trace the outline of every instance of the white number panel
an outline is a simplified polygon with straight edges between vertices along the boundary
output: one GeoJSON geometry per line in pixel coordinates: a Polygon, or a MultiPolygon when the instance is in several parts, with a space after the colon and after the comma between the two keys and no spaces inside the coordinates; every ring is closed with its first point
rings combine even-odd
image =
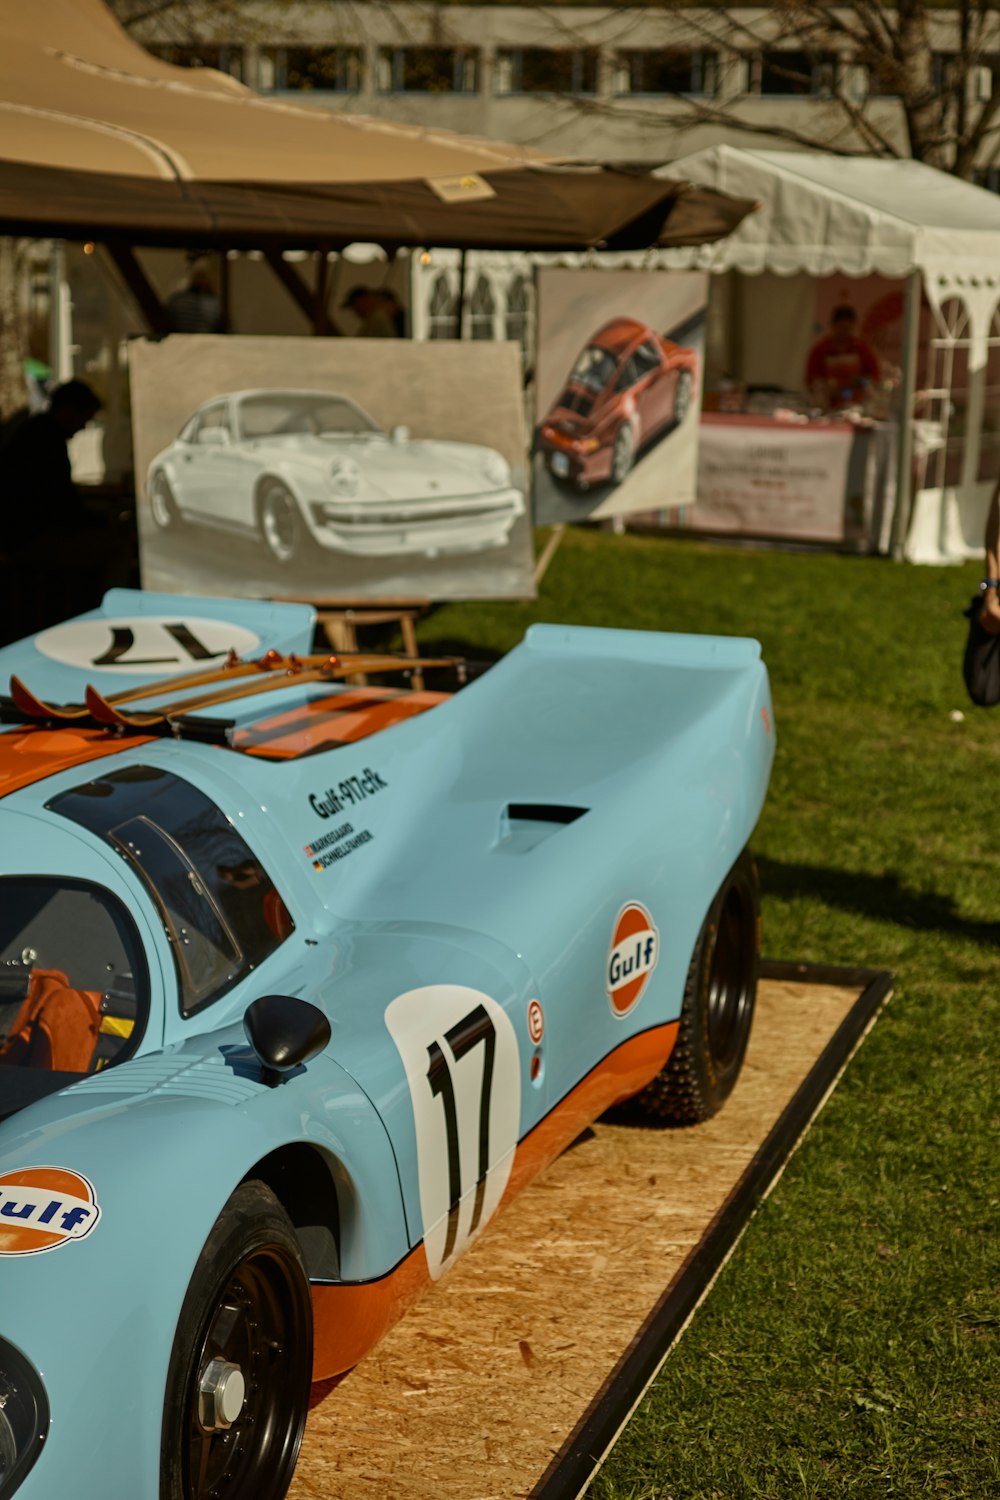
{"type": "Polygon", "coordinates": [[[498,1206],[511,1171],[520,1121],[520,1062],[515,1029],[502,1007],[483,992],[461,986],[430,986],[410,991],[391,1002],[385,1013],[385,1022],[404,1064],[413,1106],[425,1251],[431,1279],[438,1279],[489,1221],[498,1206]]]}
{"type": "Polygon", "coordinates": [[[147,677],[203,667],[207,670],[222,665],[232,647],[239,655],[250,653],[261,644],[258,636],[244,627],[207,617],[153,616],[70,622],[47,629],[35,637],[35,649],[51,659],[76,667],[138,673],[147,677]]]}

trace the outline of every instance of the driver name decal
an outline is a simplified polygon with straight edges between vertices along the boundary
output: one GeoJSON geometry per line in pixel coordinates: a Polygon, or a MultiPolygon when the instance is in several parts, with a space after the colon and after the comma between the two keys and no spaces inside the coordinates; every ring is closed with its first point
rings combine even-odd
{"type": "Polygon", "coordinates": [[[312,841],[303,846],[315,872],[321,873],[373,840],[375,835],[368,827],[358,828],[344,812],[355,809],[388,786],[381,773],[366,767],[360,774],[354,775],[323,791],[308,793],[308,802],[313,812],[324,821],[337,820],[334,826],[323,828],[312,841]]]}
{"type": "Polygon", "coordinates": [[[347,822],[317,838],[314,842],[305,846],[305,853],[309,856],[316,871],[321,872],[333,864],[346,857],[356,849],[371,841],[374,836],[370,830],[363,829],[356,832],[353,824],[347,822]]]}
{"type": "Polygon", "coordinates": [[[659,958],[659,933],[648,912],[639,902],[630,902],[622,908],[616,920],[607,962],[606,987],[612,1014],[617,1017],[625,1017],[638,1003],[659,958]]]}
{"type": "Polygon", "coordinates": [[[67,1169],[48,1167],[18,1169],[0,1176],[0,1256],[20,1256],[42,1253],[87,1236],[99,1221],[101,1213],[92,1184],[82,1175],[67,1169]]]}

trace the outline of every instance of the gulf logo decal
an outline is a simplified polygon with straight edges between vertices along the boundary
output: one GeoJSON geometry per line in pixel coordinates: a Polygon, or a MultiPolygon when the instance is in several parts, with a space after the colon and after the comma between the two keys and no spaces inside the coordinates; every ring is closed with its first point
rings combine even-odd
{"type": "Polygon", "coordinates": [[[621,1018],[632,1010],[639,1001],[658,960],[659,952],[659,934],[648,911],[638,902],[630,902],[621,909],[615,924],[607,963],[606,986],[612,1013],[621,1018]]]}
{"type": "Polygon", "coordinates": [[[93,1186],[85,1177],[71,1170],[51,1167],[22,1168],[0,1175],[0,1256],[30,1255],[52,1250],[73,1240],[83,1239],[95,1226],[102,1215],[93,1186]]]}

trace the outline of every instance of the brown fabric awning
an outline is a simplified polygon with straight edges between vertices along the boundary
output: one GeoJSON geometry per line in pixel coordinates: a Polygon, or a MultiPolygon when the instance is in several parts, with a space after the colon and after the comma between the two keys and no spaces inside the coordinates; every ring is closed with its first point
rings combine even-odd
{"type": "Polygon", "coordinates": [[[698,243],[728,235],[754,204],[636,170],[550,159],[526,149],[349,114],[267,100],[214,70],[177,68],[151,57],[126,34],[100,0],[32,0],[0,7],[0,232],[249,248],[269,244],[303,248],[371,240],[383,244],[536,249],[624,248],[698,243]]]}

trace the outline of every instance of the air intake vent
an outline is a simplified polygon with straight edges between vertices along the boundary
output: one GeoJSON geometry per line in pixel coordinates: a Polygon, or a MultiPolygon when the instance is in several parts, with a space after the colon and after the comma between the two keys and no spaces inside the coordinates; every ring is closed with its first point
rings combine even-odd
{"type": "Polygon", "coordinates": [[[585,814],[588,809],[564,804],[538,803],[510,803],[501,815],[499,836],[495,848],[505,853],[527,853],[559,831],[585,814]]]}

